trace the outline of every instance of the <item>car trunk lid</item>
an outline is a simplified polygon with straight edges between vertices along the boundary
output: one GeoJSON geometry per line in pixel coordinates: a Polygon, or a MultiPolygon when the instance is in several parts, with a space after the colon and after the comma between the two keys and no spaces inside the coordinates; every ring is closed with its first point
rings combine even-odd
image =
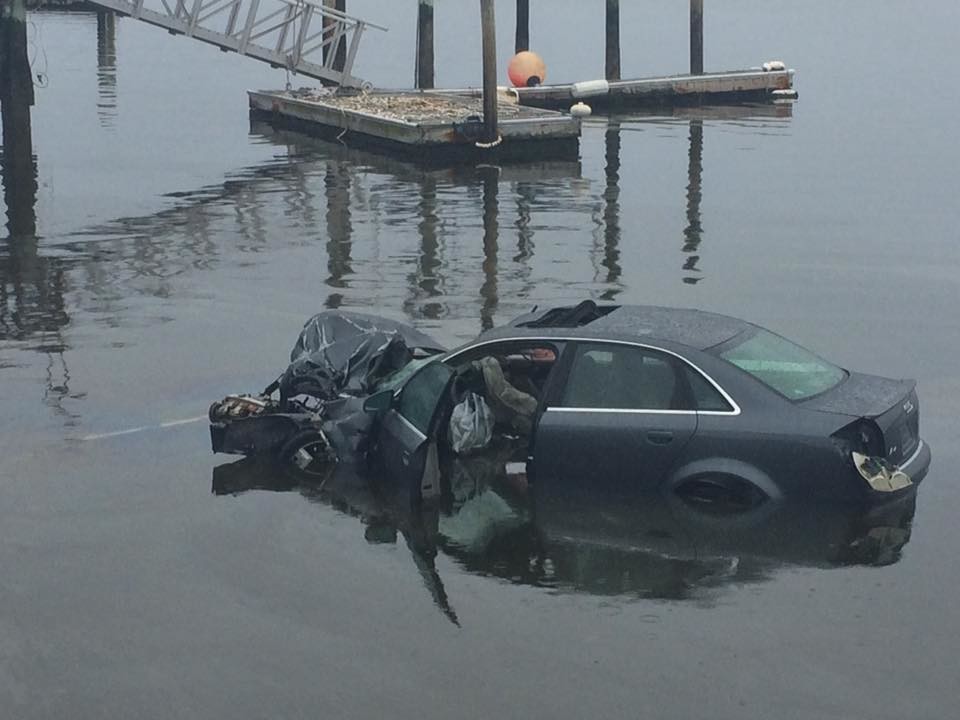
{"type": "Polygon", "coordinates": [[[802,403],[803,407],[813,410],[869,419],[877,425],[883,436],[885,458],[893,464],[902,464],[916,450],[919,440],[919,403],[915,389],[916,382],[912,380],[898,380],[857,373],[852,373],[845,381],[829,391],[802,403]]]}

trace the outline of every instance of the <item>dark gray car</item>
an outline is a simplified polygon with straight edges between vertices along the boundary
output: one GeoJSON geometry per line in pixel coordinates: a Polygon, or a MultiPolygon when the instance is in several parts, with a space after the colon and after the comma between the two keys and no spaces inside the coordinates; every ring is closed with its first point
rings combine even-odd
{"type": "Polygon", "coordinates": [[[778,335],[743,320],[696,310],[641,306],[600,306],[588,301],[575,307],[534,311],[428,362],[398,383],[367,398],[365,409],[377,415],[370,452],[388,478],[425,496],[440,494],[444,467],[454,455],[455,436],[465,426],[480,438],[467,451],[480,451],[493,434],[515,444],[515,461],[525,463],[528,477],[543,492],[557,491],[625,497],[648,491],[664,491],[697,502],[754,505],[768,498],[868,500],[900,495],[925,476],[932,456],[919,434],[919,406],[914,381],[883,378],[841,369],[778,335]]]}

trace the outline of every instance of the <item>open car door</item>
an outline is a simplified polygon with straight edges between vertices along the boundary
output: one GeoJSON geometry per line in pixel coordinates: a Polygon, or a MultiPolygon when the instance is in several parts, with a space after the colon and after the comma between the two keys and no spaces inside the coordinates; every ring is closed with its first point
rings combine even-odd
{"type": "Polygon", "coordinates": [[[432,497],[440,492],[439,461],[435,435],[432,431],[455,374],[452,368],[441,362],[431,362],[422,368],[405,383],[383,416],[379,432],[379,457],[383,470],[390,482],[398,488],[411,493],[411,498],[432,497]]]}

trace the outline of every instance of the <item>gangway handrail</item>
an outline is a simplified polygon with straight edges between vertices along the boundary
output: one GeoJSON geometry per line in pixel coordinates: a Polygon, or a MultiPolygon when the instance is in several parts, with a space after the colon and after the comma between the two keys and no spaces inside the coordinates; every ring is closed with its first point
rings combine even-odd
{"type": "Polygon", "coordinates": [[[366,21],[324,4],[321,0],[170,0],[90,0],[91,4],[167,29],[171,34],[181,34],[217,46],[223,51],[232,51],[291,71],[346,87],[360,87],[368,85],[351,73],[359,47],[360,38],[367,28],[388,31],[387,27],[366,21]],[[313,62],[308,57],[319,50],[324,54],[321,62],[313,62]]]}

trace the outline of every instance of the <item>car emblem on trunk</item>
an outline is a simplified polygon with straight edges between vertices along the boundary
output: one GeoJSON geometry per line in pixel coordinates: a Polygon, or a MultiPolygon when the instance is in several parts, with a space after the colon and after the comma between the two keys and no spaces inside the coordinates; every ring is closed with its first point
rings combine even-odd
{"type": "Polygon", "coordinates": [[[905,413],[909,414],[913,412],[915,408],[912,402],[908,400],[902,406],[905,413]]]}

